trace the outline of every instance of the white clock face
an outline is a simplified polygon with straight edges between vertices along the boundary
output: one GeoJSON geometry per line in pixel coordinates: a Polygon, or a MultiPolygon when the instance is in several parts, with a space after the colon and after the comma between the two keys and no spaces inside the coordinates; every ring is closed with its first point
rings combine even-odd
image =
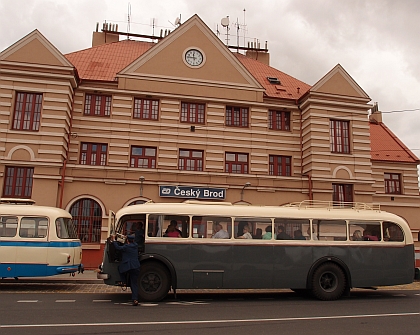
{"type": "Polygon", "coordinates": [[[185,54],[185,62],[191,66],[198,66],[202,64],[204,59],[203,55],[199,50],[195,49],[189,49],[185,54]]]}

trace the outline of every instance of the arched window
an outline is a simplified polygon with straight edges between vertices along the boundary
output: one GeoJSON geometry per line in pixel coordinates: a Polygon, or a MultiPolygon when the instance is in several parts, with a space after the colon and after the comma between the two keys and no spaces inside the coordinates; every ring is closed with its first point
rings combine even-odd
{"type": "Polygon", "coordinates": [[[100,243],[102,219],[102,210],[99,204],[95,200],[87,198],[84,198],[77,201],[71,206],[70,211],[74,222],[76,226],[79,239],[84,243],[100,243]]]}

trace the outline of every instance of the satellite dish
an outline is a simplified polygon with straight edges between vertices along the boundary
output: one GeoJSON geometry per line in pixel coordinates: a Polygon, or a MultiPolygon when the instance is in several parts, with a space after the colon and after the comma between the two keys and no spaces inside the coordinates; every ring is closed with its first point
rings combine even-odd
{"type": "Polygon", "coordinates": [[[175,20],[175,25],[180,25],[181,24],[180,19],[178,16],[175,20]]]}
{"type": "Polygon", "coordinates": [[[221,24],[224,28],[225,27],[229,26],[229,17],[225,17],[227,18],[222,18],[221,20],[221,24]]]}

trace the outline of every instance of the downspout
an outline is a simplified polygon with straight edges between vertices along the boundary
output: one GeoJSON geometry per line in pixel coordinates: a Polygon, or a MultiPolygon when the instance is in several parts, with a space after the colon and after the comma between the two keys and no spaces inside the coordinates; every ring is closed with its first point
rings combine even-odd
{"type": "Polygon", "coordinates": [[[308,180],[308,188],[309,200],[313,200],[313,192],[311,174],[308,174],[304,175],[303,172],[303,121],[302,110],[299,104],[297,99],[296,102],[298,109],[300,112],[300,142],[301,162],[301,176],[307,176],[308,180]]]}
{"type": "Polygon", "coordinates": [[[65,158],[63,164],[63,166],[61,172],[61,179],[59,182],[60,189],[59,208],[62,208],[63,203],[64,191],[65,179],[66,173],[66,169],[69,153],[71,137],[72,127],[72,122],[74,110],[75,98],[75,91],[77,87],[75,87],[73,91],[72,98],[72,103],[70,113],[70,119],[69,130],[67,136],[67,146],[65,154],[65,158]]]}

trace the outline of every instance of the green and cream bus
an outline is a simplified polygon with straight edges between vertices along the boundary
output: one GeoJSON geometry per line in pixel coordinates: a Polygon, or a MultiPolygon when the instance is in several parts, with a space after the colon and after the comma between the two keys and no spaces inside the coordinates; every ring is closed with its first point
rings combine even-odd
{"type": "MultiPolygon", "coordinates": [[[[404,219],[396,215],[380,210],[379,206],[370,206],[361,203],[341,204],[308,201],[282,206],[249,206],[189,200],[183,203],[148,203],[125,207],[110,215],[110,232],[117,235],[117,239],[122,242],[127,234],[134,234],[134,226],[144,227],[140,234],[145,237],[139,241],[139,257],[141,264],[141,273],[139,277],[139,299],[145,301],[160,301],[172,290],[176,294],[176,289],[276,289],[289,288],[295,291],[310,292],[318,299],[333,300],[350,293],[351,289],[412,283],[414,276],[414,245],[409,226],[404,219]]],[[[118,270],[119,256],[107,240],[101,271],[98,275],[106,284],[117,285],[120,280],[118,270]]]]}

